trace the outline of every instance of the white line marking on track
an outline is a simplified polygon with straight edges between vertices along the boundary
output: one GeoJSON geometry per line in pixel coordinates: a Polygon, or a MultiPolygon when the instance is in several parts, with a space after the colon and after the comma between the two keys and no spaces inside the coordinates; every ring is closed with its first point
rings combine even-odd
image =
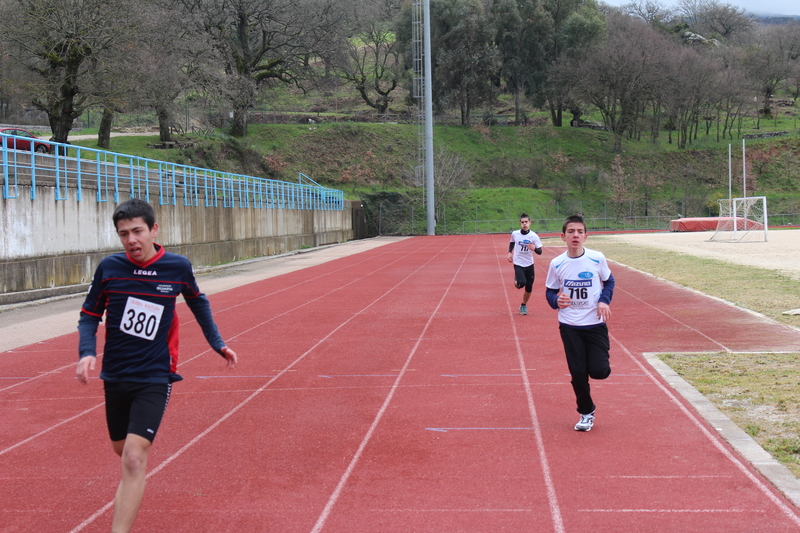
{"type": "Polygon", "coordinates": [[[529,427],[449,427],[437,428],[429,427],[425,430],[443,432],[463,430],[478,430],[476,431],[485,430],[493,431],[516,430],[524,430],[531,431],[535,428],[529,427]]]}
{"type": "Polygon", "coordinates": [[[76,362],[57,368],[53,370],[40,373],[40,375],[28,378],[23,381],[14,384],[1,389],[0,388],[0,393],[5,391],[21,385],[29,383],[32,381],[49,375],[56,374],[63,370],[77,365],[77,360],[76,362]]]}
{"type": "Polygon", "coordinates": [[[525,513],[537,511],[534,509],[510,509],[474,508],[442,509],[430,509],[408,508],[406,509],[369,509],[368,512],[397,513],[467,513],[471,512],[480,513],[487,513],[500,512],[504,513],[511,512],[520,512],[525,513]]]}
{"type": "MultiPolygon", "coordinates": [[[[285,368],[261,387],[256,390],[241,402],[169,457],[147,474],[146,480],[155,475],[180,456],[209,433],[241,409],[278,379],[288,372],[321,344],[350,322],[381,300],[390,292],[403,283],[436,257],[444,249],[440,249],[437,254],[433,256],[426,262],[405,278],[360,310],[338,325],[285,368]]],[[[114,504],[113,499],[69,532],[77,533],[89,525],[111,508],[114,504]]],[[[230,338],[237,338],[280,316],[283,316],[313,302],[312,300],[271,318],[230,338]]],[[[368,274],[326,293],[328,295],[366,277],[373,275],[381,269],[376,269],[368,274]]],[[[400,261],[399,258],[381,267],[385,268],[394,263],[400,261]]],[[[211,350],[206,350],[189,360],[195,359],[211,350]]]]}
{"type": "Polygon", "coordinates": [[[721,508],[717,509],[579,509],[578,512],[592,512],[615,513],[691,513],[695,514],[700,513],[763,513],[766,511],[760,510],[740,509],[721,508]]]}
{"type": "Polygon", "coordinates": [[[603,475],[601,476],[576,476],[582,478],[613,479],[704,479],[709,478],[713,479],[726,478],[730,478],[733,476],[727,475],[603,475]]]}
{"type": "Polygon", "coordinates": [[[659,308],[643,300],[632,293],[623,289],[618,289],[614,289],[626,294],[667,317],[675,322],[705,338],[711,342],[721,347],[726,352],[730,352],[733,351],[723,344],[714,339],[688,324],[681,321],[659,308]]]}
{"type": "Polygon", "coordinates": [[[12,450],[27,443],[42,435],[47,433],[88,413],[104,405],[104,403],[100,403],[72,417],[57,423],[44,430],[25,439],[11,446],[0,451],[0,456],[12,450]]]}
{"type": "MultiPolygon", "coordinates": [[[[311,533],[319,533],[324,526],[343,489],[363,454],[364,450],[371,439],[396,392],[409,366],[433,320],[442,305],[466,260],[469,250],[464,255],[460,264],[436,307],[432,312],[419,337],[408,356],[405,363],[371,425],[348,466],[311,531],[311,533]]],[[[382,296],[382,298],[419,271],[435,257],[434,255],[429,261],[419,267],[382,296]]]]}
{"type": "Polygon", "coordinates": [[[613,335],[609,334],[611,340],[617,344],[631,359],[638,366],[647,374],[656,386],[662,390],[666,395],[708,439],[718,450],[745,475],[748,479],[794,523],[800,526],[800,518],[795,511],[774,494],[771,489],[749,470],[747,466],[732,453],[718,435],[711,432],[698,417],[683,404],[677,396],[654,375],[652,371],[619,341],[613,335]]]}
{"type": "MultiPolygon", "coordinates": [[[[515,323],[516,310],[510,301],[507,284],[503,282],[503,288],[517,354],[527,401],[542,469],[554,530],[558,533],[564,533],[565,529],[556,491],[544,445],[542,433],[537,414],[531,386],[521,346],[521,339],[515,323]]],[[[503,279],[500,258],[498,254],[497,263],[501,280],[503,279]]]]}

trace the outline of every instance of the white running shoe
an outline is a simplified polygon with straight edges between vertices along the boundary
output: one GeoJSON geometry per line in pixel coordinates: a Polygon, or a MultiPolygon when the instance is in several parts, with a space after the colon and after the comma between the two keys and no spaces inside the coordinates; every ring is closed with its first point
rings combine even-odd
{"type": "Polygon", "coordinates": [[[589,414],[582,414],[579,422],[575,425],[574,429],[578,431],[589,431],[592,429],[595,416],[593,412],[589,414]]]}

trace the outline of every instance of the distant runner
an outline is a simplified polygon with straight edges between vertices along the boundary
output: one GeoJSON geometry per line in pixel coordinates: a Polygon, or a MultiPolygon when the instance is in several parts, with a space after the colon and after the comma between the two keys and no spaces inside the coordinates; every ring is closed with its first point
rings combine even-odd
{"type": "Polygon", "coordinates": [[[513,263],[515,274],[514,286],[518,289],[525,288],[522,299],[522,303],[519,309],[520,315],[527,315],[527,303],[531,295],[534,282],[534,266],[533,251],[538,255],[542,255],[542,242],[536,233],[530,230],[531,221],[529,215],[522,213],[519,221],[521,229],[512,232],[508,252],[508,261],[513,263]]]}

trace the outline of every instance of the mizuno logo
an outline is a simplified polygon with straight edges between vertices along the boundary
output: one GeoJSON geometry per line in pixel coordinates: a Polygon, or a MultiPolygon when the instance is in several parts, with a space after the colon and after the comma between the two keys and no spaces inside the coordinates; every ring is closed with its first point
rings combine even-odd
{"type": "Polygon", "coordinates": [[[564,286],[568,288],[591,287],[593,282],[590,280],[565,280],[564,286]]]}

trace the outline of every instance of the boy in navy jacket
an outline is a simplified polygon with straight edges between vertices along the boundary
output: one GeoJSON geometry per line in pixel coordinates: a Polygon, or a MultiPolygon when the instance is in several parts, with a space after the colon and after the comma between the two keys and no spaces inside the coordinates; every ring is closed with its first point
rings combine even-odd
{"type": "Polygon", "coordinates": [[[147,457],[169,399],[172,383],[183,379],[177,374],[178,338],[177,295],[183,295],[211,347],[225,358],[227,367],[233,368],[238,361],[237,354],[225,345],[214,322],[208,299],[199,291],[189,259],[167,252],[153,241],[159,232],[152,207],[144,200],[132,199],[119,204],[113,215],[113,222],[125,252],[106,257],[98,265],[81,312],[79,323],[79,361],[76,372],[79,382],[86,384],[96,365],[96,331],[105,313],[106,333],[100,377],[104,382],[107,426],[114,451],[122,458],[122,476],[115,499],[112,533],[128,533],[131,529],[144,493],[147,457]]]}

